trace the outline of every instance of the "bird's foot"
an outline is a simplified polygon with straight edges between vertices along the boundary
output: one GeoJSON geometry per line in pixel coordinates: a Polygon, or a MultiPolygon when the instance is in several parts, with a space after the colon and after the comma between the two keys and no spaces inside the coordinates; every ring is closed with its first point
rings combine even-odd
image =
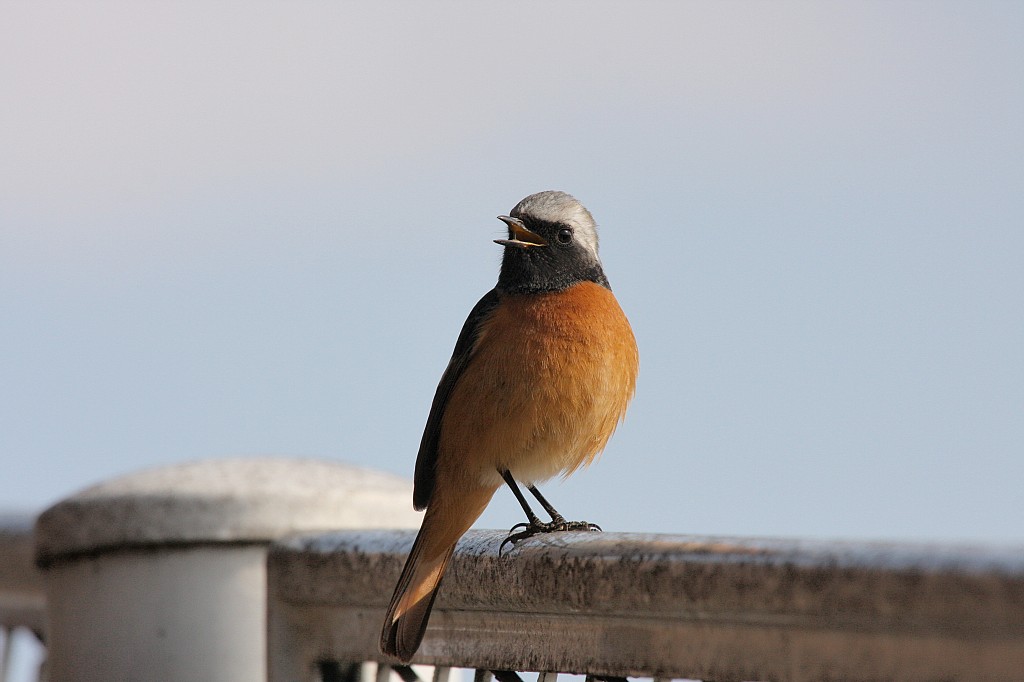
{"type": "Polygon", "coordinates": [[[547,523],[541,522],[520,523],[515,525],[510,529],[509,534],[503,541],[499,548],[499,555],[507,543],[515,546],[518,542],[534,536],[554,532],[577,531],[601,532],[601,528],[597,525],[586,521],[568,521],[560,516],[547,523]],[[519,528],[523,529],[517,532],[519,528]]]}

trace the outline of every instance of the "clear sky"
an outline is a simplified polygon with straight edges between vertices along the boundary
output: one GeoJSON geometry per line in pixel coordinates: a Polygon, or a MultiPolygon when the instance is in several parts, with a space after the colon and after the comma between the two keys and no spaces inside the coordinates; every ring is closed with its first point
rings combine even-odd
{"type": "MultiPolygon", "coordinates": [[[[206,457],[271,454],[335,458],[410,476],[429,402],[467,312],[496,280],[502,224],[494,218],[531,192],[561,188],[583,200],[600,224],[605,269],[640,342],[641,376],[633,408],[600,461],[586,472],[541,488],[566,515],[601,523],[608,531],[1024,542],[1024,3],[594,3],[6,3],[0,9],[0,508],[36,510],[88,484],[137,469],[206,457]]],[[[512,496],[501,490],[479,525],[506,528],[522,518],[512,496]]]]}

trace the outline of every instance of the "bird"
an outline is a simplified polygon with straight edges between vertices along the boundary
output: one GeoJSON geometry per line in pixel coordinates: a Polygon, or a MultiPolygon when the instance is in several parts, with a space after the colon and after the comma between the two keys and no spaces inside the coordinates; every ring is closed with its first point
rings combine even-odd
{"type": "Polygon", "coordinates": [[[493,241],[504,247],[497,283],[472,309],[461,330],[430,407],[415,465],[413,506],[426,512],[387,610],[380,640],[381,653],[408,662],[419,648],[440,583],[458,540],[474,524],[502,483],[507,484],[526,513],[528,522],[514,526],[505,542],[517,542],[543,532],[601,530],[587,521],[567,521],[541,494],[536,485],[559,474],[566,476],[591,463],[605,447],[634,395],[640,359],[632,328],[611,290],[598,255],[598,235],[593,215],[576,198],[562,191],[544,191],[526,196],[506,215],[497,216],[507,226],[508,238],[493,241]],[[534,512],[516,482],[522,483],[552,518],[544,523],[534,512]]]}

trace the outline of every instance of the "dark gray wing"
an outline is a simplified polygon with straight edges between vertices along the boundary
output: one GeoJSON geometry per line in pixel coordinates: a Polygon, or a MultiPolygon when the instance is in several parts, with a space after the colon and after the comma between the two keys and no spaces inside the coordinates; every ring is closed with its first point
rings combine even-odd
{"type": "Polygon", "coordinates": [[[415,470],[413,503],[416,510],[425,509],[430,502],[435,485],[437,456],[437,450],[442,419],[450,396],[454,387],[468,364],[480,330],[481,323],[488,318],[498,303],[499,297],[496,290],[491,290],[479,300],[470,313],[457,340],[452,356],[436,390],[418,452],[415,470]]]}

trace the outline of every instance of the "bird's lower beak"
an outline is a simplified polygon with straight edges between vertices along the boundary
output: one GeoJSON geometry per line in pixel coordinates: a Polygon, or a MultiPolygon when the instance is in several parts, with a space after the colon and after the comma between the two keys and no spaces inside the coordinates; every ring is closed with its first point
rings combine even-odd
{"type": "Polygon", "coordinates": [[[546,246],[548,243],[543,237],[527,229],[524,224],[520,219],[507,216],[498,216],[498,219],[504,222],[508,226],[510,234],[510,239],[495,239],[495,243],[506,246],[511,246],[521,248],[526,248],[538,246],[546,246]]]}

